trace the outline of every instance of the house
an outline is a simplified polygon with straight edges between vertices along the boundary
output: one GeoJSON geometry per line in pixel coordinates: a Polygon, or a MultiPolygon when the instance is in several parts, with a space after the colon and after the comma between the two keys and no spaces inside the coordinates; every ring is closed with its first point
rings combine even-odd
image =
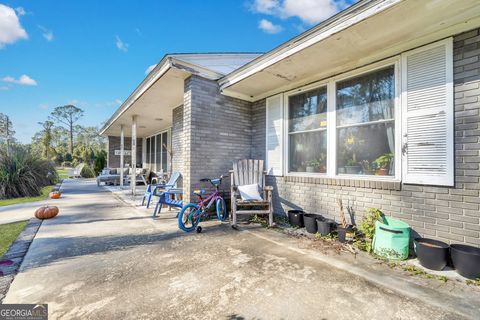
{"type": "Polygon", "coordinates": [[[165,57],[112,117],[101,131],[110,141],[109,164],[113,163],[121,130],[141,147],[141,165],[165,169],[163,158],[165,153],[157,139],[166,137],[172,152],[171,166],[182,173],[186,202],[202,177],[213,177],[227,173],[233,160],[245,158],[265,159],[269,185],[274,186],[274,210],[278,215],[293,207],[334,217],[338,214],[336,199],[341,197],[360,217],[366,208],[375,207],[410,224],[416,233],[445,241],[463,242],[480,246],[480,183],[480,128],[480,7],[477,0],[425,0],[363,0],[265,54],[199,55],[165,57]]]}

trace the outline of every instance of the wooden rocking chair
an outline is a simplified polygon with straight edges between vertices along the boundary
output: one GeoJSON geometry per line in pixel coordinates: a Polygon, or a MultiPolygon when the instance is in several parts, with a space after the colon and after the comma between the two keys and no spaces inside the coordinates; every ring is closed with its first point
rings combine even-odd
{"type": "Polygon", "coordinates": [[[265,186],[265,176],[267,172],[264,169],[264,161],[248,159],[249,160],[241,160],[233,163],[233,170],[230,171],[231,177],[231,199],[232,221],[232,227],[236,227],[237,221],[237,214],[269,214],[269,226],[273,226],[273,216],[272,195],[273,187],[269,186],[265,186]],[[241,199],[238,189],[239,186],[248,185],[252,184],[258,184],[259,189],[263,199],[261,200],[251,200],[245,201],[241,199]],[[259,209],[250,209],[253,207],[259,207],[259,209]]]}

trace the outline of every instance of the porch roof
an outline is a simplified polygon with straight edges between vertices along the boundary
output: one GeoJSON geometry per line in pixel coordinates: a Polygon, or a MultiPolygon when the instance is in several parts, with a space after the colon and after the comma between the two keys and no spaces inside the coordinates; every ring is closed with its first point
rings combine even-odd
{"type": "Polygon", "coordinates": [[[406,0],[363,0],[245,65],[220,79],[219,83],[223,94],[250,101],[254,101],[316,81],[384,59],[425,44],[451,36],[480,26],[480,7],[477,0],[444,0],[428,1],[406,0]]]}
{"type": "Polygon", "coordinates": [[[172,109],[183,104],[184,88],[184,80],[193,74],[212,80],[216,80],[260,55],[259,53],[207,53],[201,54],[187,53],[185,54],[167,54],[147,76],[104,125],[99,133],[105,136],[119,136],[121,125],[124,125],[124,132],[127,137],[131,135],[132,116],[137,115],[137,137],[145,137],[167,128],[172,125],[172,109]]]}

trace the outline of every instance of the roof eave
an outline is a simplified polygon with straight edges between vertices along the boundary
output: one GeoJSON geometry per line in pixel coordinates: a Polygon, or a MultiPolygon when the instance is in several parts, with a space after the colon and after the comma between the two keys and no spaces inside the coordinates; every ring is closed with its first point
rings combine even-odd
{"type": "Polygon", "coordinates": [[[220,87],[222,90],[262,70],[310,46],[343,30],[383,11],[403,1],[404,0],[364,0],[357,3],[322,22],[316,26],[248,63],[218,80],[220,87]]]}
{"type": "Polygon", "coordinates": [[[100,135],[104,135],[106,131],[116,120],[132,106],[135,101],[136,101],[161,77],[171,68],[171,59],[169,55],[165,55],[162,59],[157,65],[137,87],[130,95],[121,105],[104,125],[100,130],[100,135]]]}

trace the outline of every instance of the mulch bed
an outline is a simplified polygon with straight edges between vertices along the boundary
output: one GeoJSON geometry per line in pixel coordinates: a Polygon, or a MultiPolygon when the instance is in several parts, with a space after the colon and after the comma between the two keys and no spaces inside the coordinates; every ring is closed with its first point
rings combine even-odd
{"type": "Polygon", "coordinates": [[[30,219],[25,228],[20,234],[0,260],[0,303],[3,301],[14,278],[17,273],[30,246],[43,220],[33,218],[30,219]]]}

